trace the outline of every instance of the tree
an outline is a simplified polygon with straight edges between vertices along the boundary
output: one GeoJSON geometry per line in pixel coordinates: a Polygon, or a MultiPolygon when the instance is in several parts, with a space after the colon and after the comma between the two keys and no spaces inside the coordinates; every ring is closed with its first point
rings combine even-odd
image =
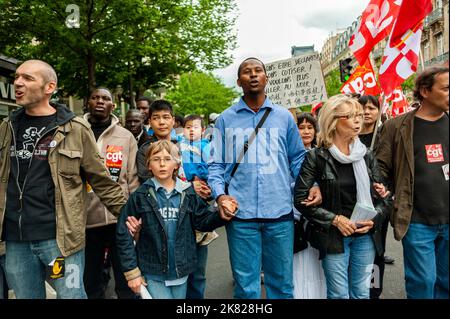
{"type": "Polygon", "coordinates": [[[227,87],[216,77],[210,73],[198,72],[192,72],[188,73],[182,74],[175,87],[170,90],[165,98],[175,103],[177,113],[188,114],[202,114],[219,113],[231,105],[233,101],[239,94],[232,88],[227,87]]]}
{"type": "MultiPolygon", "coordinates": [[[[231,61],[230,51],[235,48],[236,38],[233,28],[235,21],[234,0],[152,0],[89,0],[68,6],[66,2],[58,1],[18,0],[13,2],[6,0],[0,0],[0,46],[2,53],[22,60],[36,58],[45,60],[54,66],[60,78],[60,84],[66,93],[85,97],[89,89],[99,84],[113,88],[119,83],[126,89],[134,84],[138,93],[161,82],[173,80],[177,74],[200,68],[207,70],[227,66],[231,61]],[[79,21],[79,27],[70,24],[71,21],[79,21]]],[[[128,98],[133,95],[128,90],[128,98]]]]}
{"type": "Polygon", "coordinates": [[[339,69],[334,69],[325,77],[325,81],[328,98],[341,93],[339,88],[341,88],[343,83],[340,80],[340,76],[339,69]]]}

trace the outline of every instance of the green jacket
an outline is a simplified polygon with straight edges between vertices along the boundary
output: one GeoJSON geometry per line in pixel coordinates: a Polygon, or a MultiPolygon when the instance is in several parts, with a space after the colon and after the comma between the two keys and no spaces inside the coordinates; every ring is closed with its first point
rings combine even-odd
{"type": "MultiPolygon", "coordinates": [[[[126,201],[121,188],[118,184],[112,181],[104,165],[88,122],[80,118],[76,118],[65,106],[56,105],[58,119],[62,113],[67,119],[55,129],[53,138],[57,145],[51,148],[48,157],[52,177],[55,187],[56,227],[56,240],[63,256],[68,256],[84,248],[85,244],[85,235],[87,212],[85,208],[87,195],[85,183],[86,179],[102,202],[114,215],[118,216],[121,208],[126,201]]],[[[10,168],[10,147],[13,139],[11,120],[7,118],[0,123],[0,239],[2,234],[5,212],[7,191],[10,168]]],[[[22,107],[12,116],[17,116],[25,111],[22,107]]]]}
{"type": "Polygon", "coordinates": [[[414,158],[413,135],[413,129],[414,117],[417,111],[415,110],[385,122],[380,133],[379,143],[377,148],[376,155],[380,170],[383,176],[388,182],[389,188],[393,193],[395,197],[391,219],[391,224],[394,229],[394,236],[396,240],[401,240],[408,230],[412,214],[413,207],[414,185],[414,158]]]}

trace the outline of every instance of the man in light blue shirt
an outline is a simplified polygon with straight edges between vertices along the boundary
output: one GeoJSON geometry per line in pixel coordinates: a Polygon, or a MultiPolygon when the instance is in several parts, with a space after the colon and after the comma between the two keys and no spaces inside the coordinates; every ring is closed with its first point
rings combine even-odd
{"type": "Polygon", "coordinates": [[[217,120],[213,134],[208,183],[218,204],[220,213],[225,215],[230,214],[223,206],[224,201],[231,200],[237,201],[239,209],[231,222],[226,225],[231,265],[235,282],[234,298],[261,298],[260,271],[264,269],[266,294],[268,298],[292,298],[293,282],[293,221],[291,183],[299,173],[305,154],[305,150],[292,115],[287,109],[273,103],[265,96],[265,87],[267,83],[267,76],[264,64],[256,58],[250,58],[243,61],[239,67],[237,84],[242,88],[244,94],[240,101],[223,112],[217,120]],[[230,175],[241,151],[267,109],[271,110],[232,178],[230,175]],[[226,194],[226,184],[228,184],[228,194],[226,194]]]}

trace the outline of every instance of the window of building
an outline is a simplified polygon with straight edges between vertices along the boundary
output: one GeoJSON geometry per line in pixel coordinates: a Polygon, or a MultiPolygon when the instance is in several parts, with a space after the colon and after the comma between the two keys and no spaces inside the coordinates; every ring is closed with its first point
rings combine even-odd
{"type": "Polygon", "coordinates": [[[435,3],[434,9],[437,9],[442,8],[442,0],[436,0],[435,3]]]}
{"type": "Polygon", "coordinates": [[[437,54],[438,56],[444,54],[444,41],[443,34],[441,33],[439,33],[436,38],[436,44],[437,54]]]}

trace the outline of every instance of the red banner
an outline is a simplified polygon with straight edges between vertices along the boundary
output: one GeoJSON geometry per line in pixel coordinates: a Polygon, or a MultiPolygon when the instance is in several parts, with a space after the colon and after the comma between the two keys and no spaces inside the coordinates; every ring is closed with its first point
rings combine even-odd
{"type": "Polygon", "coordinates": [[[412,109],[408,103],[407,99],[403,93],[402,88],[399,86],[393,90],[393,92],[391,95],[386,97],[386,102],[384,106],[383,107],[383,113],[386,112],[392,117],[395,117],[403,114],[408,112],[412,109]],[[392,106],[389,110],[389,102],[392,106]]]}
{"type": "Polygon", "coordinates": [[[396,87],[403,83],[406,79],[417,71],[423,23],[423,18],[431,11],[432,6],[428,5],[431,0],[403,0],[400,10],[389,40],[385,49],[381,69],[380,67],[379,78],[380,84],[385,94],[390,95],[396,87]]]}
{"type": "Polygon", "coordinates": [[[359,28],[357,32],[350,37],[349,43],[349,47],[360,65],[364,64],[374,46],[388,35],[391,31],[400,8],[400,0],[371,0],[366,9],[363,11],[359,28]]]}
{"type": "Polygon", "coordinates": [[[373,95],[375,96],[381,93],[381,91],[377,82],[374,71],[369,59],[368,58],[363,66],[358,66],[347,81],[343,85],[340,90],[341,92],[346,94],[353,93],[358,93],[362,95],[373,95]]]}

